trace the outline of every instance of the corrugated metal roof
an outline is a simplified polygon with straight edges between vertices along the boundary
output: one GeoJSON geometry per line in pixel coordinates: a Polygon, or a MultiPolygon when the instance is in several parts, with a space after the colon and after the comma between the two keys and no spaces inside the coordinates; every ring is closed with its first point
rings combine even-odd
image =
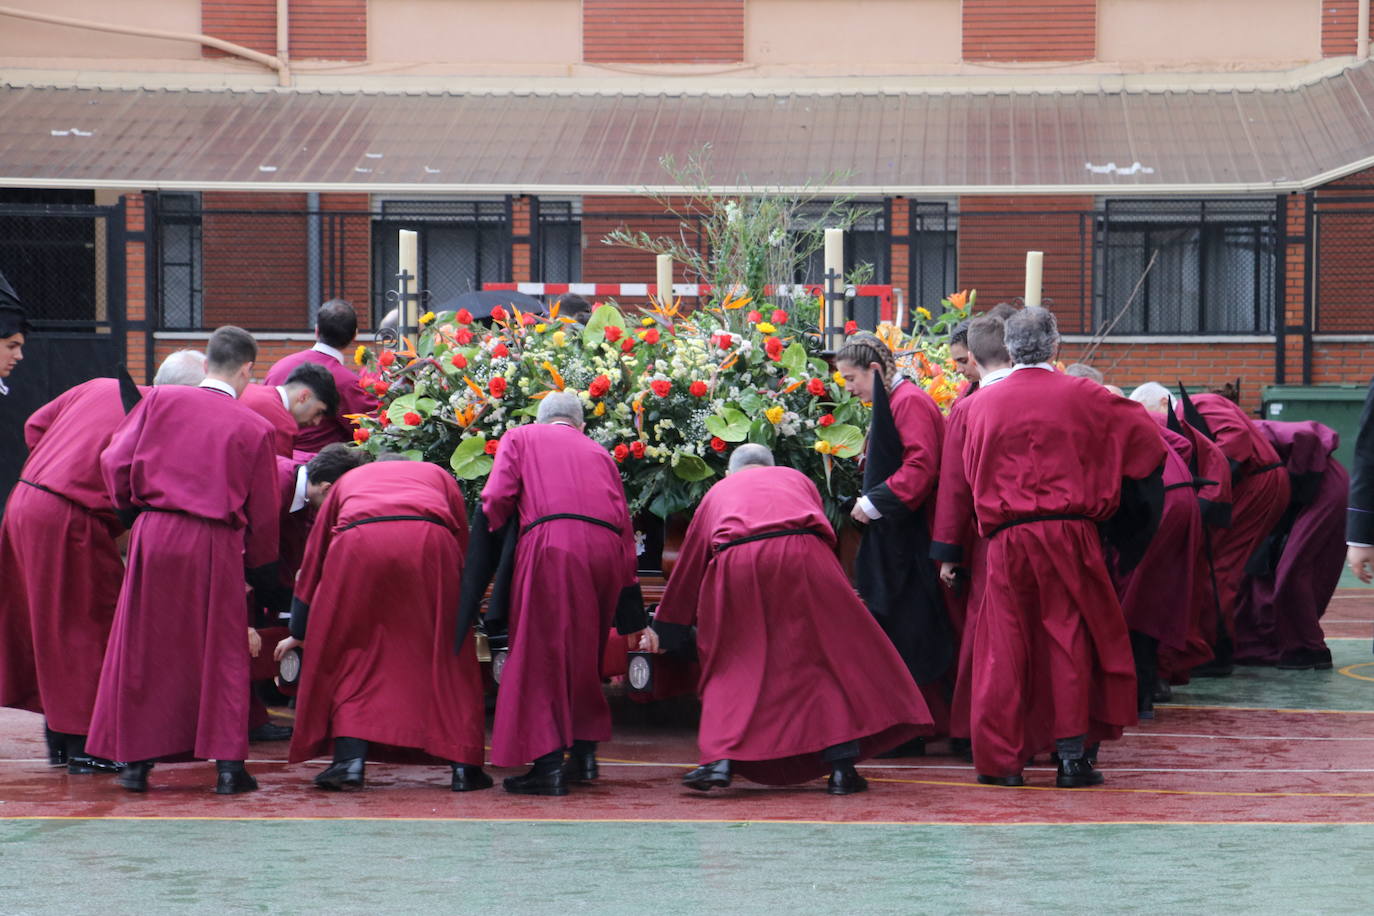
{"type": "Polygon", "coordinates": [[[1374,64],[1364,64],[1301,86],[1278,88],[1187,88],[1153,91],[934,91],[562,92],[401,93],[0,87],[0,186],[479,193],[613,193],[672,188],[657,160],[664,154],[685,156],[711,144],[711,172],[722,187],[798,187],[836,175],[825,186],[853,193],[928,195],[989,192],[1204,193],[1275,191],[1309,187],[1374,163],[1374,64]]]}

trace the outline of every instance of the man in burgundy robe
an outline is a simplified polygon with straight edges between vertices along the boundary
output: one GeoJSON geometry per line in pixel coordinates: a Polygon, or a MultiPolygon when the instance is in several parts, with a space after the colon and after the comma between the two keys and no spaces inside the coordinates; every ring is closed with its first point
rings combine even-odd
{"type": "MultiPolygon", "coordinates": [[[[85,746],[106,644],[125,570],[116,539],[123,531],[101,474],[100,456],[126,415],[118,379],[97,378],[75,386],[39,409],[26,421],[25,438],[30,453],[0,524],[0,579],[7,599],[0,604],[0,705],[43,713],[53,765],[66,763],[71,774],[85,774],[109,767],[86,753],[85,746]]],[[[174,353],[158,371],[157,379],[176,378],[175,383],[195,385],[204,377],[203,360],[198,371],[176,374],[181,359],[174,353]]]]}
{"type": "Polygon", "coordinates": [[[127,565],[94,704],[88,748],[92,754],[130,762],[117,779],[129,791],[145,791],[153,759],[187,753],[217,762],[219,794],[234,794],[257,786],[242,764],[247,752],[250,647],[245,619],[245,577],[254,583],[276,576],[270,567],[278,553],[278,513],[271,427],[235,401],[250,377],[257,350],[253,337],[239,328],[224,327],[212,334],[207,351],[207,377],[198,388],[155,388],[137,405],[118,429],[101,458],[103,476],[116,510],[135,513],[127,565]]]}
{"type": "MultiPolygon", "coordinates": [[[[984,385],[968,403],[966,421],[949,443],[950,455],[959,456],[968,488],[955,496],[972,507],[981,534],[988,539],[987,576],[978,611],[972,700],[973,752],[980,783],[1021,786],[1024,761],[1053,742],[1060,757],[1057,785],[1067,788],[1099,784],[1102,778],[1086,757],[1085,739],[1114,737],[1136,720],[1135,675],[1127,627],[1106,567],[1098,524],[1121,519],[1123,482],[1139,481],[1146,506],[1152,489],[1157,498],[1165,448],[1154,423],[1141,407],[1090,382],[1061,375],[1049,363],[1059,346],[1054,317],[1045,309],[1027,308],[1005,322],[1005,345],[1017,368],[998,382],[984,385]]],[[[1142,539],[1154,529],[1147,508],[1136,531],[1124,532],[1142,539]]]]}
{"type": "Polygon", "coordinates": [[[357,315],[351,303],[336,299],[322,304],[318,311],[315,330],[318,342],[311,348],[291,354],[277,361],[267,373],[265,381],[267,386],[283,385],[296,367],[304,363],[311,362],[324,366],[334,377],[339,398],[337,410],[323,417],[318,425],[301,428],[295,438],[296,450],[315,453],[331,442],[352,442],[353,425],[346,415],[368,413],[377,408],[377,401],[361,389],[357,372],[352,367],[350,349],[357,334],[357,315]]]}
{"type": "Polygon", "coordinates": [[[26,312],[13,288],[0,272],[0,395],[8,395],[6,380],[23,359],[23,348],[26,336],[31,329],[26,312]]]}
{"type": "Polygon", "coordinates": [[[320,424],[324,418],[338,414],[339,394],[333,376],[325,366],[312,362],[305,362],[295,366],[282,384],[276,386],[252,384],[246,387],[239,401],[269,422],[274,428],[274,443],[277,456],[291,459],[296,438],[303,430],[320,424]]]}
{"type": "MultiPolygon", "coordinates": [[[[520,534],[515,556],[508,624],[510,654],[502,674],[491,741],[493,765],[510,768],[532,760],[535,766],[525,775],[504,779],[505,790],[519,794],[566,795],[568,781],[584,781],[596,777],[595,745],[611,736],[610,710],[601,688],[600,664],[607,635],[623,592],[637,587],[635,538],[617,465],[606,450],[583,434],[582,404],[575,395],[558,391],[541,400],[537,423],[512,430],[500,440],[494,464],[482,494],[482,510],[490,531],[500,530],[510,518],[517,518],[520,534]]],[[[617,629],[626,633],[643,629],[641,604],[639,622],[617,618],[617,629]]]]}
{"type": "Polygon", "coordinates": [[[395,459],[379,461],[348,472],[330,489],[311,531],[293,603],[291,638],[277,645],[278,656],[296,645],[306,645],[289,761],[306,761],[333,746],[333,763],[314,778],[318,787],[335,790],[363,788],[367,758],[413,758],[416,751],[451,764],[453,791],[489,788],[493,781],[481,769],[484,753],[484,708],[480,671],[474,651],[453,653],[452,643],[468,529],[462,493],[449,473],[432,464],[395,459]]]}
{"type": "Polygon", "coordinates": [[[773,467],[772,453],[760,445],[741,445],[731,456],[729,477],[713,486],[696,510],[644,647],[654,650],[695,624],[701,665],[700,766],[685,776],[684,785],[701,790],[728,785],[733,773],[772,786],[796,784],[829,772],[828,793],[841,796],[865,790],[868,783],[855,771],[855,762],[897,745],[931,727],[930,714],[905,665],[851,587],[835,553],[835,537],[814,484],[794,469],[773,467]]]}
{"type": "Polygon", "coordinates": [[[1219,394],[1208,393],[1182,398],[1176,409],[1181,419],[1214,441],[1230,463],[1233,501],[1230,526],[1213,541],[1213,558],[1222,617],[1213,647],[1214,659],[1193,670],[1193,676],[1226,676],[1232,672],[1234,658],[1235,614],[1245,576],[1245,565],[1285,513],[1290,497],[1290,483],[1277,453],[1255,424],[1238,405],[1219,394]]]}
{"type": "Polygon", "coordinates": [[[1243,664],[1275,664],[1283,670],[1331,669],[1332,659],[1319,622],[1339,582],[1346,551],[1344,520],[1350,477],[1333,454],[1340,442],[1336,431],[1313,421],[1297,422],[1256,421],[1257,425],[1285,464],[1291,487],[1290,502],[1282,519],[1251,560],[1236,610],[1236,656],[1243,664]]]}

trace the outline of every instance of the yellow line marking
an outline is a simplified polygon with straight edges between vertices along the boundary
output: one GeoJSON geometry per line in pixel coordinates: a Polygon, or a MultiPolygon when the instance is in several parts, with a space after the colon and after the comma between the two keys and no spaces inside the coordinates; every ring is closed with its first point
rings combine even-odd
{"type": "Polygon", "coordinates": [[[811,819],[749,818],[675,818],[653,819],[642,818],[502,817],[407,817],[361,816],[317,817],[294,816],[272,817],[253,816],[231,817],[227,816],[17,815],[0,817],[0,821],[102,821],[289,822],[496,823],[529,824],[557,823],[562,824],[608,823],[625,824],[696,824],[842,826],[868,827],[915,826],[958,827],[972,826],[1017,828],[1024,827],[1116,826],[1123,825],[1154,826],[1233,826],[1374,827],[1374,821],[1273,821],[1137,820],[1027,821],[1023,822],[954,820],[870,820],[854,821],[811,819]]]}
{"type": "Polygon", "coordinates": [[[1374,662],[1367,662],[1347,666],[1339,669],[1338,673],[1345,676],[1358,680],[1374,682],[1374,676],[1371,676],[1352,673],[1357,669],[1374,667],[1374,662]]]}
{"type": "MultiPolygon", "coordinates": [[[[1312,793],[1259,791],[1245,792],[1225,792],[1217,791],[1100,787],[1092,787],[1092,791],[1102,793],[1170,795],[1220,797],[1275,798],[1297,797],[1306,798],[1374,798],[1374,792],[1356,793],[1312,793]]],[[[893,778],[869,777],[869,782],[879,782],[986,789],[1005,789],[1043,791],[1083,794],[1084,789],[1061,789],[1055,786],[1040,786],[1028,785],[1017,787],[1004,787],[962,782],[931,780],[913,780],[893,778]]]]}

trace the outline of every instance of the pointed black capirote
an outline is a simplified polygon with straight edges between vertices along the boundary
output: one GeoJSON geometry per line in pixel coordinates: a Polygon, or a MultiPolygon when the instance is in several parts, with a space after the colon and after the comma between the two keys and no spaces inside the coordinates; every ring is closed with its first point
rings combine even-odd
{"type": "Polygon", "coordinates": [[[865,462],[863,489],[866,492],[881,484],[900,468],[903,456],[903,444],[892,413],[886,381],[878,370],[873,371],[872,409],[865,462]]]}
{"type": "Polygon", "coordinates": [[[1193,403],[1181,381],[1178,386],[1184,414],[1184,420],[1212,441],[1216,442],[1216,435],[1212,432],[1208,423],[1193,403]]]}
{"type": "Polygon", "coordinates": [[[0,306],[10,306],[16,308],[22,308],[22,304],[17,294],[2,272],[0,272],[0,306]]]}
{"type": "Polygon", "coordinates": [[[129,374],[125,365],[121,363],[118,367],[118,377],[121,400],[124,411],[127,415],[142,400],[142,395],[129,374]]]}

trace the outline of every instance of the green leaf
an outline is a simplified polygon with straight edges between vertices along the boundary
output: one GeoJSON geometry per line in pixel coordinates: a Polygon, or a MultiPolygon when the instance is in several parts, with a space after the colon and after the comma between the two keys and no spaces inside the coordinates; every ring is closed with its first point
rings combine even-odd
{"type": "Polygon", "coordinates": [[[688,481],[701,481],[714,476],[714,472],[704,460],[694,455],[683,454],[673,466],[673,472],[678,478],[688,481]]]}
{"type": "Polygon", "coordinates": [[[739,410],[729,407],[723,407],[720,413],[707,417],[705,423],[707,430],[713,435],[727,442],[742,442],[748,437],[750,422],[747,416],[739,410]]]}
{"type": "Polygon", "coordinates": [[[843,424],[838,424],[827,428],[820,434],[819,438],[829,443],[832,447],[834,455],[844,458],[854,457],[862,451],[864,437],[862,430],[855,426],[843,424]]]}
{"type": "Polygon", "coordinates": [[[450,467],[458,478],[464,480],[472,480],[487,476],[494,462],[493,458],[485,454],[486,440],[484,436],[478,435],[462,440],[450,457],[450,467]]]}
{"type": "Polygon", "coordinates": [[[402,456],[411,461],[422,461],[424,458],[424,454],[423,450],[413,449],[402,452],[402,456]]]}
{"type": "Polygon", "coordinates": [[[399,426],[407,426],[404,421],[404,415],[409,412],[413,412],[421,416],[422,421],[430,416],[437,406],[437,401],[430,398],[420,397],[416,392],[399,397],[388,406],[387,413],[387,419],[391,424],[399,426]]]}
{"type": "Polygon", "coordinates": [[[764,445],[771,448],[774,444],[775,434],[775,429],[772,423],[765,419],[758,419],[753,422],[748,430],[747,441],[751,443],[764,445]]]}
{"type": "Polygon", "coordinates": [[[739,399],[740,409],[746,413],[751,415],[759,413],[762,411],[765,405],[763,397],[757,392],[750,390],[742,393],[739,399]]]}
{"type": "Polygon", "coordinates": [[[617,309],[609,305],[603,305],[593,311],[582,333],[583,345],[588,348],[598,347],[604,340],[604,329],[609,325],[614,325],[619,327],[623,330],[627,328],[624,318],[617,309]]]}
{"type": "Polygon", "coordinates": [[[779,361],[787,370],[789,375],[795,378],[799,378],[807,374],[808,359],[805,347],[799,342],[794,342],[785,349],[779,361]]]}

